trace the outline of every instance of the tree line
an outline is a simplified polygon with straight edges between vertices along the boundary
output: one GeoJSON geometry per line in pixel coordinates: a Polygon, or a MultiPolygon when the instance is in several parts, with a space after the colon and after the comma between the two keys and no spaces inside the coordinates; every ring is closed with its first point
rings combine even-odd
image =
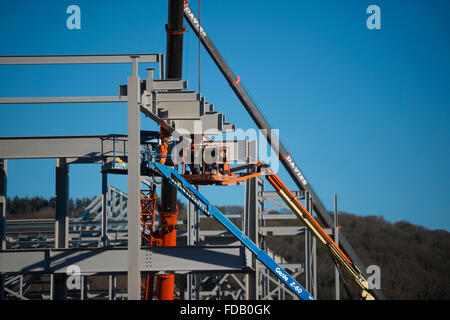
{"type": "MultiPolygon", "coordinates": [[[[373,265],[379,266],[381,271],[381,288],[388,299],[450,299],[450,233],[444,230],[432,230],[404,221],[392,223],[379,216],[363,216],[345,213],[339,213],[339,220],[342,231],[366,266],[373,265]]],[[[23,214],[30,218],[42,217],[50,211],[55,212],[56,198],[47,199],[42,197],[22,198],[17,197],[7,199],[7,210],[10,217],[22,218],[23,214]]],[[[304,236],[298,236],[265,236],[265,245],[291,263],[304,262],[304,236]]],[[[317,249],[318,299],[334,299],[334,266],[326,250],[318,244],[317,249]]],[[[71,216],[77,216],[94,198],[69,199],[69,204],[71,216]]],[[[301,225],[300,221],[290,220],[266,220],[266,226],[301,225]]],[[[243,212],[243,206],[219,206],[219,210],[226,214],[239,214],[243,212]]],[[[201,229],[218,229],[223,228],[213,219],[201,219],[201,229]]],[[[186,209],[184,201],[178,201],[180,220],[185,219],[186,209]]],[[[348,277],[346,281],[349,285],[354,299],[359,291],[348,277]]],[[[349,299],[344,289],[341,282],[341,298],[349,299]]],[[[241,227],[240,219],[232,219],[237,226],[241,227]]],[[[300,283],[304,283],[304,274],[299,277],[300,283]]]]}
{"type": "MultiPolygon", "coordinates": [[[[37,214],[43,210],[49,208],[54,210],[56,207],[56,196],[49,199],[42,197],[36,197],[28,198],[30,197],[20,198],[16,196],[12,198],[7,198],[7,212],[12,215],[37,214]]],[[[77,199],[69,198],[69,212],[73,213],[80,212],[95,198],[86,198],[77,199]]]]}

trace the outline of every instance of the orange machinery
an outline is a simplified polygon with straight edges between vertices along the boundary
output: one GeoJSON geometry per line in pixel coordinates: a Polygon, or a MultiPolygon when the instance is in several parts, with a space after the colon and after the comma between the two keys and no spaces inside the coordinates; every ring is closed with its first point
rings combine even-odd
{"type": "MultiPolygon", "coordinates": [[[[227,149],[219,144],[213,161],[206,156],[202,157],[201,165],[196,168],[191,165],[190,172],[187,172],[188,165],[183,164],[182,171],[182,177],[192,184],[215,185],[225,185],[259,176],[264,175],[283,201],[288,205],[291,210],[299,219],[327,249],[332,259],[338,267],[345,270],[362,290],[360,296],[364,300],[373,300],[374,297],[370,290],[368,283],[361,271],[358,268],[338,246],[314,218],[305,208],[289,189],[271,169],[268,165],[261,162],[250,163],[231,167],[227,161],[227,149]],[[239,171],[245,170],[250,168],[254,168],[249,172],[239,173],[239,171]]],[[[192,147],[199,149],[204,153],[207,143],[192,147]]],[[[191,149],[192,153],[197,150],[191,149]]]]}
{"type": "Polygon", "coordinates": [[[214,145],[207,142],[202,144],[193,145],[189,148],[184,148],[183,153],[183,159],[181,171],[181,175],[190,183],[196,185],[227,185],[266,174],[263,169],[268,166],[259,161],[235,166],[231,167],[228,160],[229,156],[230,148],[222,144],[214,145]],[[253,172],[250,173],[242,171],[254,168],[253,172]],[[192,154],[194,159],[188,159],[194,161],[188,161],[187,156],[192,157],[192,154]]]}
{"type": "MultiPolygon", "coordinates": [[[[375,299],[371,293],[366,279],[358,268],[336,244],[308,211],[304,207],[277,175],[272,171],[268,165],[260,161],[231,167],[227,159],[228,151],[226,146],[219,144],[213,146],[214,152],[205,149],[212,147],[208,142],[197,145],[193,145],[183,152],[183,156],[188,156],[197,160],[193,163],[183,160],[181,168],[181,175],[190,183],[196,185],[226,185],[263,175],[273,187],[280,197],[289,207],[292,211],[324,246],[328,249],[329,254],[337,266],[344,269],[358,285],[362,290],[360,297],[367,300],[375,299]]],[[[156,201],[156,192],[144,199],[153,197],[152,206],[143,206],[151,209],[152,213],[143,224],[150,236],[143,234],[143,239],[150,245],[176,246],[176,225],[178,212],[172,213],[160,212],[160,227],[156,232],[148,231],[149,227],[153,228],[153,220],[156,201]]],[[[174,275],[157,275],[156,299],[165,300],[173,300],[174,275]]],[[[147,275],[144,282],[144,292],[145,298],[152,299],[153,279],[152,275],[147,275]]],[[[162,138],[160,154],[166,154],[168,149],[167,140],[162,138]]],[[[166,157],[161,156],[159,163],[165,164],[166,157]]]]}
{"type": "MultiPolygon", "coordinates": [[[[176,246],[176,232],[177,216],[178,212],[174,213],[165,213],[159,212],[159,226],[157,230],[154,230],[155,215],[157,198],[157,194],[155,188],[147,190],[141,190],[141,246],[176,246]]],[[[156,278],[156,295],[155,299],[160,300],[174,300],[174,274],[169,274],[167,275],[158,275],[156,278]]],[[[154,276],[148,273],[143,275],[142,286],[143,291],[142,296],[144,300],[153,300],[154,276]]]]}
{"type": "MultiPolygon", "coordinates": [[[[159,226],[157,230],[154,230],[154,223],[157,195],[155,186],[150,190],[141,191],[141,240],[143,246],[176,246],[176,235],[178,210],[178,206],[175,212],[164,212],[159,207],[159,226]]],[[[155,299],[160,300],[174,300],[174,287],[175,275],[172,274],[156,275],[156,295],[155,299]]],[[[161,143],[159,149],[159,163],[163,164],[167,161],[168,145],[168,139],[170,134],[161,127],[160,135],[161,143]]],[[[145,274],[142,285],[143,291],[143,300],[153,300],[154,276],[150,274],[145,274]]]]}

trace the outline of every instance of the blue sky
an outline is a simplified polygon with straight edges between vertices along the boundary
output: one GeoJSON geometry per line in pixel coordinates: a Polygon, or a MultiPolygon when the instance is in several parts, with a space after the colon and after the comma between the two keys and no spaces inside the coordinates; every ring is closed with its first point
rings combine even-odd
{"type": "MultiPolygon", "coordinates": [[[[280,129],[280,137],[327,208],[332,210],[333,193],[339,193],[341,210],[362,215],[381,215],[391,222],[405,220],[434,229],[450,230],[450,170],[449,166],[450,144],[450,59],[449,22],[450,1],[406,1],[233,1],[201,1],[202,24],[233,70],[240,78],[273,128],[280,129]],[[366,8],[373,3],[381,8],[381,30],[368,30],[366,8]]],[[[146,53],[164,53],[167,1],[2,1],[0,5],[0,55],[146,53]],[[81,30],[68,30],[66,9],[71,3],[81,7],[81,30]]],[[[1,105],[0,136],[56,135],[126,133],[126,104],[76,105],[1,105]]],[[[124,84],[130,72],[130,66],[88,66],[39,66],[0,67],[0,96],[45,96],[116,95],[119,82],[124,84]]],[[[9,196],[54,196],[54,160],[15,160],[9,162],[9,196]]],[[[204,95],[226,114],[228,120],[245,129],[255,126],[205,51],[201,50],[201,90],[204,95]]],[[[70,169],[70,192],[72,197],[94,196],[102,190],[98,165],[73,165],[70,169]]],[[[192,90],[197,90],[198,42],[190,28],[185,34],[183,75],[192,90]]],[[[226,187],[219,198],[216,189],[206,188],[205,193],[217,204],[243,204],[243,187],[226,187]]],[[[111,177],[110,182],[126,190],[125,177],[111,177]]],[[[143,129],[157,128],[145,118],[142,122],[143,129]]],[[[191,0],[191,7],[197,13],[197,1],[191,0]]],[[[282,176],[293,187],[286,174],[282,176]]]]}

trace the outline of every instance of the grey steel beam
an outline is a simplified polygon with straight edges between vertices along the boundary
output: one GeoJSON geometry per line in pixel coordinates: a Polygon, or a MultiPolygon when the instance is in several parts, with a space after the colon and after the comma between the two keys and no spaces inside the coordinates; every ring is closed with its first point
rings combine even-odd
{"type": "Polygon", "coordinates": [[[157,92],[155,98],[156,103],[171,102],[199,102],[200,100],[199,94],[195,91],[181,91],[175,92],[169,91],[167,92],[157,92]]]}
{"type": "MultiPolygon", "coordinates": [[[[127,255],[127,248],[110,248],[57,249],[9,250],[0,252],[0,272],[10,274],[51,273],[66,274],[68,266],[75,264],[80,267],[81,274],[87,275],[94,274],[126,274],[128,270],[127,255]]],[[[222,246],[218,247],[208,246],[190,246],[186,247],[145,247],[139,249],[140,263],[139,269],[144,272],[157,272],[161,273],[170,272],[182,273],[199,272],[246,272],[252,268],[249,257],[243,246],[222,246]]]]}
{"type": "MultiPolygon", "coordinates": [[[[67,163],[81,163],[97,161],[101,160],[102,152],[102,139],[103,141],[103,154],[106,156],[112,156],[114,147],[112,137],[119,139],[127,145],[128,136],[121,134],[113,134],[109,135],[91,135],[69,136],[45,136],[23,137],[0,137],[0,159],[26,159],[49,158],[67,158],[67,163]]],[[[229,157],[230,161],[235,162],[246,161],[246,155],[248,152],[252,162],[256,160],[257,154],[246,148],[244,139],[235,141],[224,141],[223,144],[230,150],[229,157]]],[[[116,152],[122,152],[123,147],[116,140],[116,152]]],[[[147,110],[144,114],[148,115],[150,111],[147,110]]],[[[211,143],[214,145],[218,143],[211,143]]]]}
{"type": "MultiPolygon", "coordinates": [[[[242,217],[242,215],[240,214],[226,214],[227,218],[230,219],[241,219],[242,217]]],[[[200,215],[200,219],[204,220],[205,219],[209,219],[211,218],[204,215],[200,215]]]]}
{"type": "Polygon", "coordinates": [[[64,103],[106,103],[127,102],[127,96],[77,96],[73,97],[0,97],[0,104],[41,104],[64,103]]]}
{"type": "Polygon", "coordinates": [[[112,54],[110,55],[45,55],[23,56],[0,56],[0,65],[43,65],[66,64],[114,64],[131,63],[134,56],[139,58],[140,63],[154,63],[159,62],[159,54],[112,54]]]}
{"type": "Polygon", "coordinates": [[[180,90],[187,89],[187,80],[169,79],[160,80],[154,79],[153,82],[153,89],[156,90],[180,90]]]}
{"type": "Polygon", "coordinates": [[[128,222],[128,274],[127,278],[128,300],[140,300],[141,294],[140,256],[139,251],[141,237],[140,234],[140,184],[141,186],[140,174],[140,79],[138,75],[138,62],[137,58],[133,58],[132,67],[132,75],[127,78],[128,88],[128,177],[128,195],[127,208],[128,212],[127,216],[128,222]]]}
{"type": "MultiPolygon", "coordinates": [[[[275,200],[280,200],[280,198],[277,192],[275,191],[265,191],[263,192],[259,192],[258,194],[258,198],[262,200],[272,201],[275,200]]],[[[300,200],[305,198],[305,195],[304,191],[291,191],[294,195],[296,198],[300,200]]]]}
{"type": "MultiPolygon", "coordinates": [[[[153,100],[155,92],[155,86],[158,86],[156,81],[153,76],[154,70],[153,68],[148,68],[147,71],[146,88],[144,94],[142,95],[142,99],[140,107],[141,112],[154,121],[167,131],[171,133],[175,130],[174,129],[156,115],[157,111],[153,104],[153,100]]],[[[162,80],[161,82],[167,83],[169,88],[172,81],[176,82],[181,80],[162,80]]],[[[159,67],[164,66],[161,62],[159,67]]],[[[160,79],[161,77],[161,68],[160,69],[160,79]]]]}
{"type": "MultiPolygon", "coordinates": [[[[298,219],[295,215],[291,213],[260,213],[259,216],[260,219],[269,220],[298,220],[298,219]]],[[[268,211],[270,212],[270,210],[266,210],[268,211]]]]}
{"type": "MultiPolygon", "coordinates": [[[[18,219],[16,220],[11,220],[7,221],[7,230],[8,234],[22,232],[27,233],[26,229],[27,227],[31,229],[30,233],[44,233],[50,228],[54,227],[54,219],[18,219]]],[[[92,217],[93,221],[82,221],[76,220],[79,218],[70,218],[70,232],[78,233],[79,228],[84,228],[89,227],[91,231],[96,232],[101,232],[99,227],[102,221],[96,217],[92,217]]],[[[109,221],[109,223],[115,225],[126,226],[126,219],[115,220],[109,221]]]]}
{"type": "MultiPolygon", "coordinates": [[[[283,263],[279,263],[280,267],[284,268],[282,269],[287,269],[293,272],[297,271],[299,273],[297,274],[303,273],[305,269],[305,265],[302,263],[285,263],[281,262],[283,263]]],[[[259,269],[264,270],[268,269],[264,266],[262,264],[259,268],[259,269]]],[[[296,276],[295,274],[294,276],[296,276]]]]}
{"type": "MultiPolygon", "coordinates": [[[[40,136],[34,137],[0,137],[0,159],[24,159],[47,158],[90,158],[101,157],[102,153],[102,139],[104,139],[103,144],[103,151],[105,155],[113,156],[113,140],[106,140],[113,135],[82,135],[84,136],[40,136]]],[[[120,138],[127,139],[127,135],[114,135],[120,138]]]]}
{"type": "MultiPolygon", "coordinates": [[[[278,227],[270,226],[268,227],[260,227],[260,234],[265,236],[268,235],[298,235],[305,234],[306,227],[300,226],[280,226],[278,227]]],[[[324,228],[325,232],[330,235],[334,234],[333,233],[333,229],[329,228],[324,228]]]]}
{"type": "Polygon", "coordinates": [[[265,236],[270,235],[299,235],[304,234],[306,229],[305,227],[295,226],[289,226],[275,227],[269,226],[271,227],[260,227],[260,234],[265,236]]]}

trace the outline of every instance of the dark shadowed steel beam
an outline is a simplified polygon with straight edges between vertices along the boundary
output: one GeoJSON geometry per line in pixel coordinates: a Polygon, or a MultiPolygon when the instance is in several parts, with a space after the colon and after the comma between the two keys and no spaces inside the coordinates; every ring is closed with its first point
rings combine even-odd
{"type": "Polygon", "coordinates": [[[168,23],[166,26],[167,37],[166,48],[166,60],[167,58],[166,71],[167,79],[181,79],[182,75],[182,65],[183,43],[183,35],[184,31],[183,18],[183,12],[184,0],[169,0],[168,15],[168,23]]]}
{"type": "MultiPolygon", "coordinates": [[[[168,0],[168,23],[166,26],[167,37],[166,50],[166,79],[180,79],[182,76],[182,65],[183,43],[183,35],[184,31],[183,18],[183,14],[184,0],[168,0]]],[[[175,212],[176,208],[177,192],[175,188],[170,185],[167,181],[163,181],[161,193],[161,209],[165,212],[175,212]]]]}

